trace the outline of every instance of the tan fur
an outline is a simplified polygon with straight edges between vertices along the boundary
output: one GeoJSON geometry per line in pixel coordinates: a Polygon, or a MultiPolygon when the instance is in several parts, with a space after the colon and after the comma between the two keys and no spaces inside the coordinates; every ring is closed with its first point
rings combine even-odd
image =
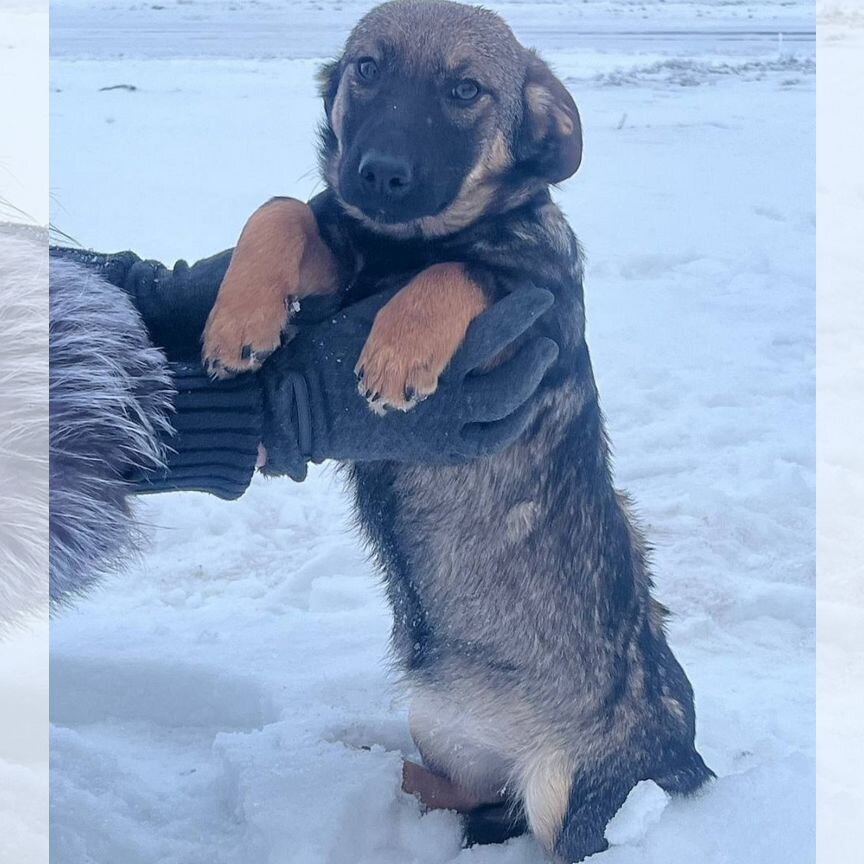
{"type": "Polygon", "coordinates": [[[282,334],[293,312],[291,302],[294,298],[334,292],[338,288],[336,262],[320,236],[312,211],[302,202],[288,198],[272,200],[258,209],[246,223],[208,319],[203,338],[203,358],[210,373],[220,378],[255,369],[280,345],[282,334]]]}
{"type": "Polygon", "coordinates": [[[333,104],[330,115],[330,124],[338,143],[340,157],[342,152],[343,128],[344,119],[347,108],[348,96],[348,88],[345,86],[340,86],[333,104]]]}
{"type": "Polygon", "coordinates": [[[567,812],[574,773],[572,758],[563,747],[559,748],[549,741],[544,747],[539,747],[523,760],[517,771],[517,782],[528,822],[533,834],[546,849],[552,849],[567,812]]]}
{"type": "Polygon", "coordinates": [[[481,288],[467,276],[463,264],[448,263],[433,265],[416,276],[378,312],[369,336],[356,366],[360,392],[369,397],[374,409],[396,408],[408,411],[417,401],[435,392],[439,378],[462,343],[470,322],[487,308],[488,303],[481,288]]]}
{"type": "Polygon", "coordinates": [[[522,543],[530,536],[536,525],[540,509],[537,503],[532,501],[524,501],[511,509],[507,515],[504,528],[506,536],[511,543],[522,543]]]}
{"type": "Polygon", "coordinates": [[[455,199],[442,213],[420,219],[422,234],[431,237],[444,235],[468,226],[478,219],[486,210],[498,187],[497,181],[512,164],[512,157],[504,133],[500,130],[496,130],[495,134],[484,149],[478,162],[466,177],[455,199]]]}
{"type": "MultiPolygon", "coordinates": [[[[510,800],[521,800],[531,830],[544,847],[551,850],[566,815],[576,763],[572,746],[568,747],[551,733],[541,734],[543,727],[534,707],[511,692],[489,689],[466,670],[464,679],[445,694],[421,686],[415,687],[410,712],[410,725],[412,736],[425,756],[428,752],[437,763],[431,768],[447,776],[441,794],[463,813],[475,808],[463,806],[476,802],[476,806],[510,800]]],[[[409,784],[421,786],[433,796],[439,787],[436,781],[417,777],[413,769],[407,769],[409,784]]]]}
{"type": "Polygon", "coordinates": [[[550,116],[550,112],[553,102],[552,95],[547,88],[539,83],[531,83],[525,86],[525,96],[527,105],[534,118],[534,123],[531,128],[535,139],[541,139],[547,134],[550,116]]]}
{"type": "Polygon", "coordinates": [[[530,129],[534,140],[539,142],[548,137],[557,140],[558,159],[548,179],[552,182],[559,182],[571,176],[580,167],[582,156],[582,131],[578,108],[564,85],[538,57],[533,56],[529,65],[528,76],[524,91],[526,105],[531,117],[530,129]]]}

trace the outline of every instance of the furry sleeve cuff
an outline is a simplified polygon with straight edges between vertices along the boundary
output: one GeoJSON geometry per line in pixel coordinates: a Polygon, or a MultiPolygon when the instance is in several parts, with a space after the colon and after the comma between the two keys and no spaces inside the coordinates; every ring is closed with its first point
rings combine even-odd
{"type": "Polygon", "coordinates": [[[126,294],[80,264],[53,259],[50,265],[49,385],[50,509],[50,575],[52,599],[56,604],[82,592],[104,572],[123,566],[138,545],[138,527],[130,508],[127,478],[132,470],[157,468],[164,463],[160,440],[169,433],[173,390],[163,353],[150,346],[144,324],[126,294]]]}
{"type": "Polygon", "coordinates": [[[208,381],[195,366],[168,363],[163,352],[151,346],[145,325],[126,292],[80,263],[54,258],[50,265],[50,545],[51,595],[55,605],[83,592],[103,573],[124,566],[139,545],[139,528],[130,506],[135,492],[177,489],[202,489],[230,499],[243,493],[254,470],[261,423],[260,385],[255,375],[222,384],[208,381]]]}

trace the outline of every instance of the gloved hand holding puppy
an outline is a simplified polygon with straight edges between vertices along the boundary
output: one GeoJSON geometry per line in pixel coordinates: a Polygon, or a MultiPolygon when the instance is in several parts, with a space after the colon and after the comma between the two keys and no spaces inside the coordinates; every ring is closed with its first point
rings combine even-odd
{"type": "Polygon", "coordinates": [[[358,393],[353,369],[378,311],[392,296],[386,293],[337,310],[331,297],[306,298],[292,326],[292,336],[258,373],[226,381],[210,381],[198,359],[201,333],[230,260],[231,250],[189,266],[180,261],[172,270],[129,252],[107,255],[66,248],[54,248],[52,258],[76,265],[120,290],[139,312],[149,341],[164,352],[175,391],[168,429],[161,434],[165,454],[163,466],[130,466],[127,478],[132,492],[183,490],[206,491],[230,500],[244,494],[257,463],[265,474],[305,479],[308,462],[385,460],[431,464],[457,464],[503,449],[521,434],[530,416],[535,390],[557,356],[557,344],[545,337],[532,337],[523,342],[514,356],[485,374],[477,372],[524,334],[553,303],[552,293],[534,286],[506,297],[473,324],[463,345],[439,383],[436,394],[407,413],[373,414],[358,393]]]}

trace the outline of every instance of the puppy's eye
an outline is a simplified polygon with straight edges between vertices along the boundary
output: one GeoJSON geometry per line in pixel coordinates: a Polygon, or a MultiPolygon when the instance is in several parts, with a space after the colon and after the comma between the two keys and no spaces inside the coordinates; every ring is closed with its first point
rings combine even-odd
{"type": "Polygon", "coordinates": [[[477,99],[480,94],[480,87],[478,83],[471,79],[465,79],[460,81],[452,88],[451,93],[452,98],[464,103],[472,102],[477,99]]]}
{"type": "Polygon", "coordinates": [[[368,82],[373,82],[379,78],[379,68],[375,60],[369,57],[365,57],[358,60],[357,65],[358,75],[364,80],[368,82]]]}

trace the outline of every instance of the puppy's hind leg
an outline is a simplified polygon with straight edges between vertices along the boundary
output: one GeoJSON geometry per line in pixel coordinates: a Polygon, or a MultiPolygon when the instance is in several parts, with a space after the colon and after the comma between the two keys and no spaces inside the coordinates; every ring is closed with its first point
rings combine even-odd
{"type": "Polygon", "coordinates": [[[573,864],[609,848],[604,834],[607,824],[623,804],[634,784],[622,778],[621,773],[598,765],[584,766],[575,771],[573,756],[564,752],[552,750],[533,754],[529,763],[524,765],[519,780],[523,804],[531,831],[557,864],[573,864]]]}
{"type": "Polygon", "coordinates": [[[574,779],[565,817],[559,834],[551,851],[559,864],[573,864],[608,849],[609,844],[605,837],[605,828],[624,803],[634,784],[610,772],[607,776],[602,770],[595,769],[589,772],[582,773],[574,779]]]}
{"type": "Polygon", "coordinates": [[[674,796],[686,796],[694,794],[710,780],[716,777],[713,771],[707,766],[698,752],[691,748],[682,756],[671,763],[662,771],[656,772],[652,779],[667,793],[674,796]]]}

